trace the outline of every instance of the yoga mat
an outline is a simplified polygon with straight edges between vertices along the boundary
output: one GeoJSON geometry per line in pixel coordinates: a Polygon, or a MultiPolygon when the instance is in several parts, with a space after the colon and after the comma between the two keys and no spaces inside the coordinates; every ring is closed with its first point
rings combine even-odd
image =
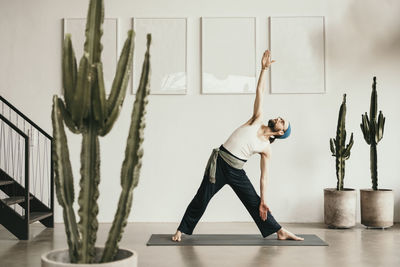
{"type": "Polygon", "coordinates": [[[276,233],[265,238],[264,238],[259,234],[204,234],[182,235],[180,242],[173,241],[171,238],[173,234],[152,234],[146,246],[327,246],[329,245],[314,234],[296,234],[297,236],[305,238],[303,241],[287,240],[277,240],[276,233]]]}

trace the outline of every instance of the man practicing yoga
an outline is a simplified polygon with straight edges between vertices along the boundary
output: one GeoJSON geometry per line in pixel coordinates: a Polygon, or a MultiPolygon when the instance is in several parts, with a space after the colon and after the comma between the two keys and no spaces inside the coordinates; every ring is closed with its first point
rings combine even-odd
{"type": "Polygon", "coordinates": [[[263,98],[265,83],[265,75],[266,71],[275,60],[271,60],[270,55],[270,51],[266,50],[263,55],[261,62],[262,69],[258,81],[253,115],[249,120],[234,131],[224,144],[219,147],[214,149],[208,161],[202,182],[195,196],[188,206],[179,226],[176,232],[172,237],[173,241],[181,241],[182,233],[191,235],[194,229],[204,212],[210,200],[225,184],[229,184],[245,206],[252,217],[264,238],[276,232],[279,240],[291,239],[294,240],[304,240],[304,238],[299,237],[288,231],[279,225],[272,215],[266,201],[267,168],[271,152],[271,143],[275,141],[275,138],[282,139],[286,138],[290,135],[291,129],[289,122],[279,117],[268,121],[268,125],[263,125],[263,98]],[[243,169],[243,165],[251,155],[256,153],[260,154],[261,158],[260,165],[261,169],[260,190],[261,198],[257,193],[243,169]]]}

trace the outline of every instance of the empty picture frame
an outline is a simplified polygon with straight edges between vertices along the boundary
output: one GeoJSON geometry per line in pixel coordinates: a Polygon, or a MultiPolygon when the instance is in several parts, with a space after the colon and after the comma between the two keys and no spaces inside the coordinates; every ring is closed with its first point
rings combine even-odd
{"type": "Polygon", "coordinates": [[[256,83],[256,17],[201,17],[202,71],[202,94],[250,94],[255,93],[256,83]]]}
{"type": "Polygon", "coordinates": [[[277,61],[272,64],[270,69],[271,79],[270,78],[271,93],[283,94],[290,93],[326,93],[325,78],[325,29],[324,16],[295,16],[293,17],[270,17],[270,31],[269,45],[271,52],[271,57],[277,61]]]}
{"type": "MultiPolygon", "coordinates": [[[[103,26],[103,34],[101,40],[103,47],[101,57],[103,65],[103,73],[105,86],[107,95],[111,94],[110,93],[112,84],[115,74],[117,64],[118,42],[118,18],[105,18],[103,26]]],[[[70,33],[73,46],[78,66],[81,58],[83,54],[84,44],[86,38],[85,33],[86,23],[86,19],[82,18],[65,18],[63,23],[64,27],[64,32],[63,36],[65,37],[65,34],[70,33]]]]}
{"type": "Polygon", "coordinates": [[[139,84],[146,47],[146,35],[150,32],[152,39],[150,48],[151,62],[150,94],[187,94],[187,18],[133,18],[132,21],[135,33],[135,49],[133,66],[133,80],[132,95],[136,92],[139,84]]]}

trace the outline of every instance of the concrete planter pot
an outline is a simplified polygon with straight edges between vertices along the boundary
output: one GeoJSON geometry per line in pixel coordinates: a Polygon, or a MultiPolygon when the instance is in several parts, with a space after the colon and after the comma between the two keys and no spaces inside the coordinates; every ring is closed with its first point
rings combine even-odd
{"type": "MultiPolygon", "coordinates": [[[[117,253],[117,256],[115,261],[104,263],[84,264],[80,264],[70,263],[69,254],[68,249],[54,250],[46,253],[42,255],[41,260],[41,266],[44,267],[137,267],[138,256],[137,252],[133,250],[125,249],[120,248],[117,253]]],[[[101,257],[104,247],[96,247],[96,252],[95,261],[99,261],[101,257]]]]}
{"type": "Polygon", "coordinates": [[[380,189],[376,190],[370,189],[360,189],[361,220],[361,224],[368,227],[375,228],[384,228],[393,226],[394,208],[394,197],[393,190],[389,189],[380,189]]]}
{"type": "Polygon", "coordinates": [[[345,188],[340,191],[335,188],[324,188],[324,223],[331,228],[350,228],[355,226],[356,222],[356,212],[357,190],[349,188],[345,188]]]}

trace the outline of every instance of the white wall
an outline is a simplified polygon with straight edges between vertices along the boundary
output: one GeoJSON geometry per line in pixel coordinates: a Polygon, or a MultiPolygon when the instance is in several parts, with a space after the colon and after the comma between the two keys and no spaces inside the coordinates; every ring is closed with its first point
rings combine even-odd
{"type": "MultiPolygon", "coordinates": [[[[362,112],[368,111],[372,78],[377,75],[379,105],[387,119],[384,137],[378,147],[379,187],[395,189],[395,220],[400,221],[400,186],[399,141],[400,57],[400,2],[395,0],[388,1],[360,0],[323,1],[319,0],[277,1],[265,0],[231,1],[157,0],[106,0],[106,17],[120,17],[120,37],[123,41],[132,16],[149,16],[188,17],[188,94],[183,96],[150,95],[145,136],[143,165],[139,186],[134,192],[134,204],[128,221],[179,222],[200,184],[208,157],[213,148],[223,143],[233,130],[249,118],[252,112],[254,95],[200,95],[200,16],[257,16],[258,56],[267,48],[267,16],[292,15],[321,15],[326,17],[326,79],[327,93],[320,95],[270,95],[267,91],[264,105],[265,119],[279,115],[286,116],[293,124],[293,134],[288,140],[274,143],[267,193],[270,208],[278,222],[323,222],[323,188],[336,186],[334,158],[330,154],[328,140],[335,135],[338,109],[344,92],[348,94],[347,130],[356,136],[351,158],[347,161],[345,187],[357,188],[370,188],[369,149],[364,140],[359,126],[362,112]]],[[[0,0],[0,93],[51,134],[51,96],[60,93],[61,83],[61,55],[62,17],[85,17],[88,1],[76,0],[56,0],[15,1],[0,0]]],[[[126,98],[120,118],[111,133],[101,140],[102,155],[99,222],[112,222],[120,192],[119,177],[134,97],[130,95],[126,98]]],[[[251,217],[229,186],[225,186],[211,201],[201,221],[252,221],[251,217]]],[[[80,136],[69,136],[76,186],[79,180],[79,164],[80,136]]],[[[259,155],[254,155],[244,167],[255,188],[259,193],[259,155]]],[[[57,204],[55,221],[62,222],[62,210],[57,204]]]]}

